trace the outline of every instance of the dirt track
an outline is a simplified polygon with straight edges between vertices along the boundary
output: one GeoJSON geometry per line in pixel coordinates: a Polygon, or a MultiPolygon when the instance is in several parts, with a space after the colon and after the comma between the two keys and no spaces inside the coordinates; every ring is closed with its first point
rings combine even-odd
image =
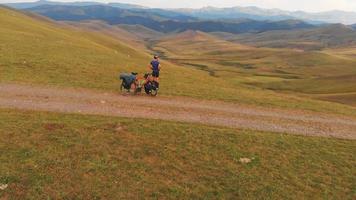
{"type": "Polygon", "coordinates": [[[226,103],[224,102],[199,100],[188,98],[178,98],[160,97],[154,98],[143,96],[124,96],[120,94],[99,92],[82,89],[67,89],[50,87],[28,86],[13,84],[0,84],[0,107],[5,108],[14,108],[32,110],[72,113],[93,114],[113,116],[147,118],[197,123],[255,130],[307,135],[332,137],[350,139],[356,139],[356,118],[349,118],[338,115],[330,115],[313,112],[296,110],[274,109],[226,103]]]}

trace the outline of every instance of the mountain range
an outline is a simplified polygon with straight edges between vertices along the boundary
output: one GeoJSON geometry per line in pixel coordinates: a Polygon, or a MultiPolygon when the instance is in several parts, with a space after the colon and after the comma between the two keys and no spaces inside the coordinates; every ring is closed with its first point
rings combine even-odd
{"type": "Polygon", "coordinates": [[[150,10],[150,12],[161,13],[177,15],[178,13],[182,15],[208,20],[213,20],[222,19],[229,20],[244,19],[277,21],[286,20],[296,20],[296,19],[305,21],[309,23],[317,24],[326,23],[342,23],[347,25],[356,24],[356,12],[349,12],[336,10],[324,12],[312,13],[301,11],[288,11],[277,9],[267,9],[256,7],[236,7],[226,8],[206,7],[199,9],[188,9],[184,8],[180,9],[154,9],[132,4],[117,3],[113,3],[85,2],[59,2],[40,0],[40,1],[28,3],[10,3],[5,5],[18,9],[29,9],[40,6],[47,5],[76,6],[90,6],[97,5],[108,6],[126,9],[150,10]]]}
{"type": "Polygon", "coordinates": [[[314,13],[310,13],[302,11],[288,11],[277,9],[265,9],[257,7],[240,7],[224,8],[207,7],[199,9],[182,9],[174,10],[188,15],[205,19],[238,19],[245,18],[257,20],[268,20],[277,21],[291,19],[297,19],[306,21],[310,23],[318,24],[325,23],[342,23],[348,25],[356,23],[356,12],[349,12],[336,10],[324,12],[314,13]]]}
{"type": "MultiPolygon", "coordinates": [[[[291,48],[307,50],[318,50],[326,48],[339,47],[350,45],[356,45],[356,24],[346,25],[340,24],[316,24],[321,22],[317,20],[322,18],[313,18],[315,21],[305,20],[300,20],[291,16],[297,14],[307,16],[305,12],[291,12],[275,9],[264,9],[252,7],[217,8],[209,7],[198,9],[153,9],[129,4],[111,3],[107,4],[95,2],[75,2],[67,3],[47,1],[42,0],[37,2],[29,3],[24,3],[6,4],[9,6],[31,12],[59,21],[63,21],[76,27],[76,23],[80,22],[80,26],[89,29],[97,28],[113,35],[121,29],[120,33],[128,31],[125,35],[127,36],[131,33],[136,35],[136,32],[141,32],[140,38],[147,40],[151,40],[162,34],[184,32],[189,30],[210,33],[224,40],[259,47],[284,48],[291,48]]],[[[339,12],[340,17],[347,12],[339,12]]],[[[348,19],[352,21],[352,13],[349,13],[351,17],[348,19]]],[[[332,20],[332,12],[329,12],[331,17],[332,20]]]]}
{"type": "Polygon", "coordinates": [[[261,21],[248,19],[234,20],[205,20],[185,15],[172,11],[165,10],[162,12],[158,9],[126,9],[104,5],[68,6],[70,5],[44,5],[25,9],[58,21],[73,21],[96,20],[100,20],[112,25],[124,24],[131,25],[141,25],[153,30],[165,33],[176,32],[182,32],[188,30],[194,30],[206,32],[223,32],[234,33],[261,32],[273,30],[288,30],[314,28],[314,26],[299,20],[267,21],[261,21]]]}
{"type": "Polygon", "coordinates": [[[213,35],[217,36],[222,39],[241,44],[244,44],[259,47],[284,48],[288,48],[308,50],[320,50],[326,48],[340,47],[351,46],[356,46],[356,31],[349,26],[344,25],[340,24],[332,24],[330,25],[325,25],[318,27],[310,29],[293,30],[279,31],[272,31],[264,32],[256,34],[250,33],[242,34],[218,33],[213,33],[213,35]]]}
{"type": "MultiPolygon", "coordinates": [[[[149,41],[168,33],[173,34],[184,32],[189,30],[210,33],[224,40],[259,47],[284,48],[290,48],[308,50],[320,50],[325,48],[342,47],[350,45],[356,45],[356,24],[346,25],[338,23],[335,24],[323,23],[314,18],[313,21],[309,20],[301,20],[289,16],[299,13],[300,17],[304,12],[289,12],[276,9],[263,9],[255,7],[218,8],[208,7],[200,9],[156,9],[143,7],[129,4],[111,3],[107,4],[95,2],[75,2],[67,3],[47,1],[39,1],[31,3],[24,3],[6,4],[9,6],[41,15],[57,21],[61,21],[74,27],[77,25],[88,30],[98,29],[105,32],[111,36],[115,36],[116,33],[122,34],[126,37],[119,37],[122,41],[128,36],[133,34],[142,40],[149,41]]],[[[137,46],[136,39],[130,39],[137,46]]],[[[347,12],[339,12],[340,17],[347,12]]],[[[334,17],[330,13],[330,20],[334,17]]],[[[347,20],[353,20],[352,16],[347,20]]]]}
{"type": "Polygon", "coordinates": [[[38,0],[40,1],[32,2],[14,3],[10,3],[4,4],[7,6],[18,9],[27,9],[45,5],[53,5],[72,6],[82,6],[101,5],[106,5],[114,7],[117,7],[125,9],[142,9],[147,8],[139,5],[120,3],[108,3],[106,4],[98,2],[92,1],[88,1],[68,2],[59,2],[43,0],[38,0]]]}

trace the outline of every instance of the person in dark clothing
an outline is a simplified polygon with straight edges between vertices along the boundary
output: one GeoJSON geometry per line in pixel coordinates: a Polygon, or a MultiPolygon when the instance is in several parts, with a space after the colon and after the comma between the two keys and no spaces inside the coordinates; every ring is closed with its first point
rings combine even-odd
{"type": "Polygon", "coordinates": [[[157,84],[159,83],[159,79],[161,67],[161,65],[159,61],[159,57],[158,56],[154,56],[154,58],[151,62],[150,64],[150,68],[152,71],[152,75],[155,82],[157,82],[157,84]]]}

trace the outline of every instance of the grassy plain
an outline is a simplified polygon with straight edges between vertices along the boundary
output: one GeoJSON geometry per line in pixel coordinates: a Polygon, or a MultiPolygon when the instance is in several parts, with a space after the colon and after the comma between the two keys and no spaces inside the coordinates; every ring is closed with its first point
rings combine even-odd
{"type": "Polygon", "coordinates": [[[119,198],[132,199],[237,199],[298,199],[303,198],[352,199],[355,193],[354,183],[356,175],[354,170],[355,162],[354,154],[356,147],[355,141],[258,132],[207,126],[151,120],[59,114],[0,109],[0,184],[9,184],[5,190],[0,190],[0,198],[11,199],[93,199],[100,198],[115,199],[119,198]],[[240,162],[240,158],[252,159],[250,163],[244,164],[240,162]]]}

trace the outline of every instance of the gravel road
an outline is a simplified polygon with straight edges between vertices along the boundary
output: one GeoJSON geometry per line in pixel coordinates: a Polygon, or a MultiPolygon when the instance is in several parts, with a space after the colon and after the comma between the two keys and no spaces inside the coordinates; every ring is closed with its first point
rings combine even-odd
{"type": "Polygon", "coordinates": [[[198,123],[244,129],[315,136],[333,137],[347,139],[356,139],[356,118],[348,117],[340,115],[334,115],[308,111],[284,109],[268,108],[215,101],[201,100],[182,97],[161,97],[135,96],[101,92],[84,89],[68,89],[53,87],[34,86],[14,84],[0,84],[0,107],[42,111],[46,111],[66,113],[77,113],[94,115],[117,116],[124,117],[157,119],[173,121],[198,123]]]}

